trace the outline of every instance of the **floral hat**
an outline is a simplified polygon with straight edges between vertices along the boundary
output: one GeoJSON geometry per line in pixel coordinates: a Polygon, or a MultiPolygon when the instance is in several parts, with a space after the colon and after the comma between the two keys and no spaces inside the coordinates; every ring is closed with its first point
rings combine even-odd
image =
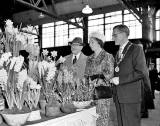
{"type": "Polygon", "coordinates": [[[92,38],[96,38],[100,40],[104,43],[106,40],[104,34],[103,34],[98,31],[93,31],[95,32],[90,33],[89,38],[94,37],[92,38]]]}

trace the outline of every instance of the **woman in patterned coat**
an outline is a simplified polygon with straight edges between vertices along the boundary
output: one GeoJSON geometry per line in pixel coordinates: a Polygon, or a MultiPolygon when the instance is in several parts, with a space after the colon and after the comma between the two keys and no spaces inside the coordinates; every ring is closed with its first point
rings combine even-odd
{"type": "MultiPolygon", "coordinates": [[[[109,84],[109,80],[113,77],[114,71],[114,60],[113,56],[104,50],[103,47],[105,40],[105,36],[102,34],[98,32],[94,32],[90,34],[89,43],[90,48],[91,48],[94,53],[90,56],[88,58],[86,62],[86,64],[85,75],[90,77],[90,79],[92,82],[96,82],[94,84],[94,86],[104,85],[108,85],[109,84]],[[104,77],[105,79],[107,81],[104,81],[104,77]],[[97,80],[98,78],[98,82],[97,80]]],[[[99,116],[96,122],[96,126],[109,126],[109,122],[110,118],[109,116],[110,106],[110,101],[113,99],[111,98],[109,99],[100,99],[95,102],[97,102],[96,107],[96,111],[99,116]]]]}

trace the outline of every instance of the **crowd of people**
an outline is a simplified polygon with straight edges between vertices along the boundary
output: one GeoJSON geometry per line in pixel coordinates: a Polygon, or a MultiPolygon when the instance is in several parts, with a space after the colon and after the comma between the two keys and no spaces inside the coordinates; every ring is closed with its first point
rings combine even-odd
{"type": "Polygon", "coordinates": [[[74,38],[70,44],[72,53],[64,58],[66,59],[63,65],[70,67],[74,66],[75,70],[75,77],[80,78],[85,77],[89,77],[92,81],[96,79],[95,87],[102,85],[108,85],[112,84],[113,97],[109,98],[96,100],[96,111],[99,115],[99,116],[96,122],[96,126],[114,126],[113,119],[113,115],[117,115],[116,119],[117,123],[116,125],[121,126],[141,126],[142,109],[146,108],[146,110],[150,108],[154,109],[153,96],[152,98],[153,93],[153,89],[150,83],[148,67],[147,68],[146,62],[145,55],[142,47],[137,44],[131,43],[128,38],[130,33],[129,28],[125,25],[116,25],[113,29],[112,37],[116,45],[119,45],[119,49],[115,57],[111,54],[104,50],[103,46],[105,41],[105,36],[101,33],[99,31],[93,32],[89,35],[89,46],[93,52],[90,56],[86,56],[82,53],[82,49],[84,45],[82,38],[78,37],[74,38]],[[148,98],[150,96],[149,102],[152,101],[153,105],[149,106],[144,99],[148,98]],[[114,104],[115,106],[116,113],[110,109],[114,104]],[[152,88],[152,93],[150,92],[152,88]],[[150,95],[146,95],[146,93],[150,95]]]}

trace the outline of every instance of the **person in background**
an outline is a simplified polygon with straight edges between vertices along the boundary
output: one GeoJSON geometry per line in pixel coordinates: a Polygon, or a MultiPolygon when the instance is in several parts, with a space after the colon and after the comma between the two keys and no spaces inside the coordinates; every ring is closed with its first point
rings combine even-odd
{"type": "Polygon", "coordinates": [[[144,81],[148,81],[146,80],[146,76],[148,76],[148,68],[147,68],[145,56],[143,50],[139,45],[133,44],[128,40],[128,37],[130,33],[129,28],[125,25],[120,25],[114,26],[112,35],[114,42],[115,40],[115,44],[120,46],[117,54],[115,58],[114,73],[114,77],[109,81],[114,84],[113,89],[113,98],[116,106],[117,114],[118,126],[140,126],[141,118],[141,99],[142,101],[141,87],[144,81]]]}
{"type": "MultiPolygon", "coordinates": [[[[143,81],[142,88],[142,94],[141,109],[141,118],[148,118],[149,116],[148,108],[149,109],[153,109],[155,108],[153,99],[154,97],[154,95],[153,95],[151,90],[152,86],[150,80],[150,78],[147,78],[150,76],[144,76],[148,79],[144,79],[148,81],[143,81]]],[[[140,48],[141,46],[144,52],[144,50],[143,45],[140,40],[136,40],[135,42],[134,40],[134,43],[140,46],[140,48]]]]}
{"type": "Polygon", "coordinates": [[[151,83],[151,87],[153,96],[154,99],[155,97],[155,86],[158,80],[158,72],[156,68],[154,63],[150,63],[149,66],[149,75],[151,83]]]}
{"type": "MultiPolygon", "coordinates": [[[[94,53],[90,55],[87,59],[86,63],[85,76],[89,77],[91,80],[92,81],[96,81],[95,85],[94,85],[95,87],[101,85],[109,85],[109,80],[113,77],[114,71],[114,60],[113,56],[104,50],[103,47],[105,40],[105,36],[99,32],[97,30],[96,32],[92,32],[89,37],[89,45],[92,50],[94,53]],[[106,81],[103,80],[105,79],[106,81]]],[[[99,116],[96,122],[96,126],[110,126],[109,122],[110,120],[109,114],[110,108],[110,101],[113,99],[111,98],[109,99],[101,99],[97,100],[96,109],[97,114],[99,114],[99,116]]]]}
{"type": "Polygon", "coordinates": [[[78,37],[75,37],[72,42],[69,43],[71,47],[71,52],[72,52],[71,54],[64,57],[65,59],[64,63],[62,65],[63,67],[67,67],[70,71],[72,69],[74,73],[74,77],[81,79],[84,77],[84,73],[85,69],[87,56],[83,54],[82,50],[84,45],[84,42],[83,44],[82,38],[78,37]]]}

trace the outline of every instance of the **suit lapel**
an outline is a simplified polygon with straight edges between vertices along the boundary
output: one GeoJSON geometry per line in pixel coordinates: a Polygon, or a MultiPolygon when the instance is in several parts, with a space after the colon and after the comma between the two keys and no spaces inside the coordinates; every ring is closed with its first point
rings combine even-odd
{"type": "Polygon", "coordinates": [[[124,48],[122,52],[123,55],[127,53],[128,49],[131,44],[131,42],[128,42],[126,46],[124,48]]]}
{"type": "Polygon", "coordinates": [[[130,41],[125,47],[122,53],[125,54],[123,60],[122,58],[122,62],[129,56],[130,56],[131,53],[133,49],[133,45],[130,41]],[[128,47],[128,51],[127,49],[128,47]],[[130,46],[130,47],[129,48],[129,46],[130,46]]]}
{"type": "MultiPolygon", "coordinates": [[[[122,62],[125,56],[129,50],[129,46],[131,45],[131,42],[128,42],[126,46],[124,48],[122,52],[122,53],[124,56],[121,62],[122,62]]],[[[115,58],[116,58],[116,62],[119,62],[120,59],[118,55],[120,55],[118,53],[120,52],[118,51],[115,58]]]]}
{"type": "Polygon", "coordinates": [[[75,62],[75,66],[77,63],[77,65],[81,62],[83,57],[83,53],[81,53],[76,63],[75,62]]]}

